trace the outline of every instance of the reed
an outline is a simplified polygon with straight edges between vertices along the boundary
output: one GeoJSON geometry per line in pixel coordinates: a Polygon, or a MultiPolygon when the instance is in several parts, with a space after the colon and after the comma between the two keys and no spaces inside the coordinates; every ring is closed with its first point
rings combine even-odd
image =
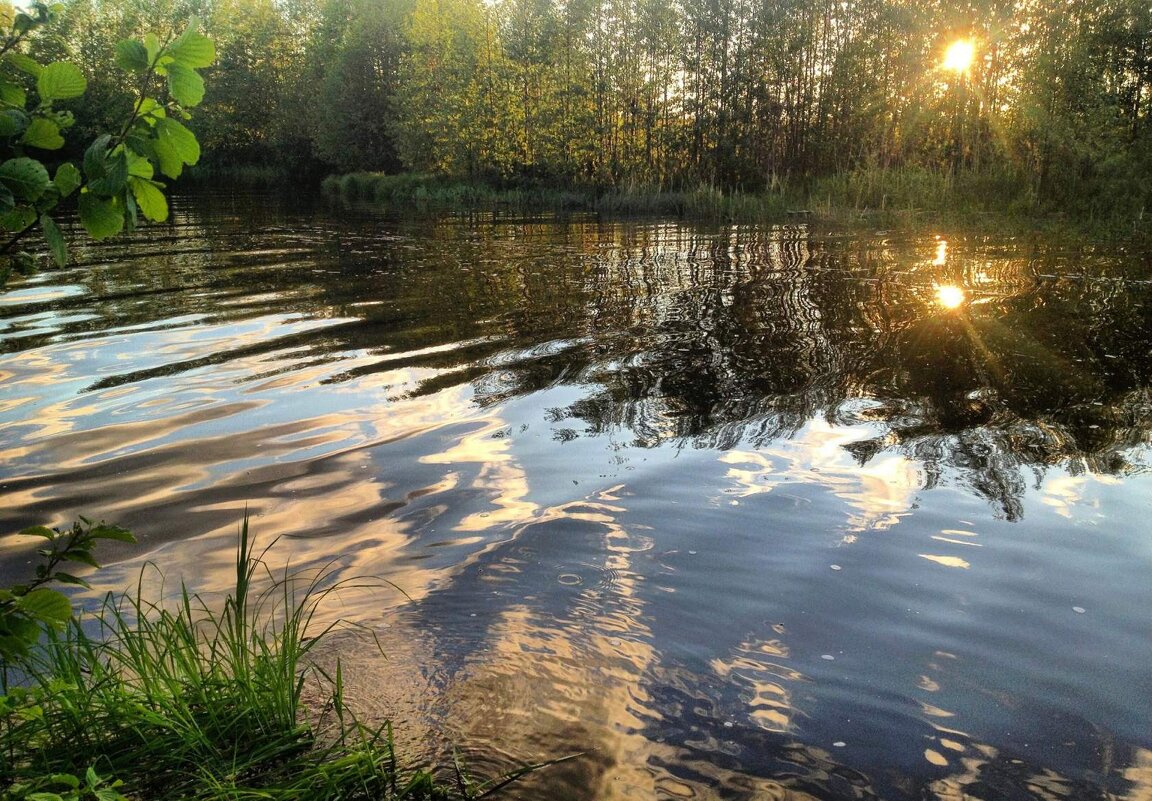
{"type": "Polygon", "coordinates": [[[638,186],[598,189],[594,187],[531,185],[501,186],[480,180],[475,181],[435,175],[413,174],[352,173],[325,178],[321,190],[327,195],[349,201],[369,202],[386,207],[435,210],[462,210],[510,208],[521,211],[592,212],[617,216],[667,216],[734,221],[750,221],[785,216],[788,200],[781,194],[726,193],[709,186],[678,190],[638,186]]]}

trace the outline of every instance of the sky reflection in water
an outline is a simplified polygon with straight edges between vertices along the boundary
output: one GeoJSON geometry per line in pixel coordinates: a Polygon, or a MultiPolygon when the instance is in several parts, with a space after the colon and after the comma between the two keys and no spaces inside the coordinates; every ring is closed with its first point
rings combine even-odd
{"type": "MultiPolygon", "coordinates": [[[[245,507],[277,559],[385,577],[405,590],[349,594],[333,612],[374,626],[391,658],[384,664],[351,633],[340,640],[355,696],[370,714],[395,717],[409,749],[432,757],[449,742],[463,744],[478,773],[580,750],[590,755],[535,777],[518,792],[525,798],[779,797],[862,798],[1152,797],[1149,478],[1151,421],[1148,269],[1135,258],[994,240],[818,235],[803,229],[451,218],[398,221],[370,213],[288,208],[272,197],[185,198],[171,226],[81,253],[77,268],[44,275],[0,297],[0,517],[8,530],[89,513],[133,527],[142,546],[113,552],[105,586],[128,584],[146,558],[208,593],[227,587],[230,540],[245,507]]],[[[28,545],[2,542],[4,576],[19,575],[28,545]]]]}

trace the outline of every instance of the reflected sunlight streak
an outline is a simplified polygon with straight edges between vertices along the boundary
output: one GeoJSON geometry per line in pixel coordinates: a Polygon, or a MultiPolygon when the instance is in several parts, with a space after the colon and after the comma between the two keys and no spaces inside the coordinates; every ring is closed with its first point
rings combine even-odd
{"type": "Polygon", "coordinates": [[[938,238],[937,241],[935,258],[932,262],[933,266],[945,266],[947,261],[948,249],[948,244],[946,240],[938,238]]]}

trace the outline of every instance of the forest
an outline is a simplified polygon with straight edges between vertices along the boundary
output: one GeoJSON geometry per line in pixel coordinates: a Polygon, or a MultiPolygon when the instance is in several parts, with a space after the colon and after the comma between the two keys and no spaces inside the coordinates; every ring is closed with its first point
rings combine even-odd
{"type": "Polygon", "coordinates": [[[211,166],[276,165],[299,175],[360,170],[432,173],[509,183],[663,188],[708,187],[757,193],[835,175],[943,174],[976,177],[971,189],[1016,204],[1142,218],[1152,188],[1152,6],[1136,0],[771,0],[282,0],[71,0],[35,55],[77,62],[91,81],[87,103],[76,110],[78,141],[123,115],[128,78],[113,62],[115,41],[197,16],[218,50],[218,62],[206,75],[210,89],[193,126],[211,166]]]}
{"type": "Polygon", "coordinates": [[[205,73],[211,89],[193,125],[212,166],[275,165],[298,175],[359,170],[423,172],[506,183],[667,189],[704,186],[757,193],[830,176],[858,176],[929,175],[968,176],[970,190],[1012,204],[1142,219],[1152,185],[1152,7],[1136,0],[916,0],[493,0],[71,0],[35,55],[77,62],[91,81],[87,104],[76,109],[78,141],[125,113],[127,76],[113,62],[115,41],[197,16],[218,50],[217,66],[205,73]]]}

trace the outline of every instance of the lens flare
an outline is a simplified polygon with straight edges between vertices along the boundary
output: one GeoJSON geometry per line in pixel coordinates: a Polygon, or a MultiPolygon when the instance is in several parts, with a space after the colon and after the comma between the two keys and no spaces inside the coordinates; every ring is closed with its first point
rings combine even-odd
{"type": "Polygon", "coordinates": [[[936,287],[936,301],[938,305],[946,309],[956,309],[965,303],[966,296],[962,288],[954,285],[941,285],[936,287]]]}
{"type": "Polygon", "coordinates": [[[969,70],[973,62],[975,54],[975,47],[973,42],[969,40],[959,40],[952,43],[945,52],[944,59],[941,65],[944,69],[963,74],[969,70]]]}

